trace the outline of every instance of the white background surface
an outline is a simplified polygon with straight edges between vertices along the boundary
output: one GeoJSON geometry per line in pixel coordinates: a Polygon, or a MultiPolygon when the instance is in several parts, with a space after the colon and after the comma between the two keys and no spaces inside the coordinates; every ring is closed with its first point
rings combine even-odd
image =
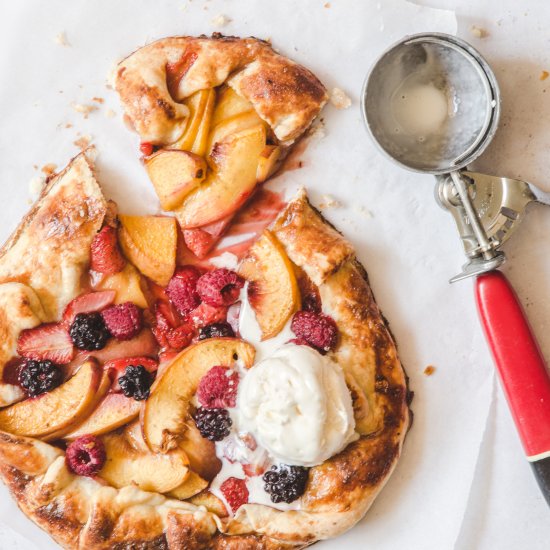
{"type": "MultiPolygon", "coordinates": [[[[5,238],[28,207],[28,181],[39,172],[32,167],[55,161],[61,168],[78,149],[72,144],[78,133],[91,135],[99,148],[100,179],[106,191],[128,213],[157,209],[157,201],[136,156],[137,139],[123,127],[115,94],[105,88],[105,78],[114,61],[147,41],[170,34],[198,34],[221,30],[227,34],[269,36],[282,52],[310,67],[328,87],[341,86],[352,98],[353,106],[345,111],[325,108],[326,137],[311,143],[303,156],[304,168],[282,175],[275,184],[307,185],[315,202],[330,192],[343,206],[324,212],[353,242],[369,273],[373,289],[395,335],[416,396],[413,406],[416,420],[395,473],[364,521],[337,541],[318,544],[320,550],[373,548],[377,550],[518,549],[546,550],[550,544],[549,514],[524,458],[499,388],[494,389],[492,367],[476,318],[471,281],[449,286],[447,282],[464,261],[451,218],[434,204],[432,178],[403,172],[378,155],[363,129],[358,106],[360,87],[370,65],[386,46],[405,34],[427,30],[455,31],[453,13],[422,9],[396,0],[378,2],[333,0],[327,9],[322,1],[194,1],[42,2],[25,0],[2,4],[0,23],[0,118],[0,204],[4,206],[0,226],[0,237],[5,238]],[[107,101],[86,120],[71,108],[71,102],[91,104],[95,95],[107,101]],[[210,21],[222,13],[234,19],[226,28],[216,29],[210,21]],[[64,31],[71,46],[56,45],[54,37],[64,31]],[[436,373],[428,378],[421,373],[428,364],[436,365],[436,373]],[[118,113],[114,119],[105,115],[110,107],[118,113]]],[[[489,172],[527,179],[550,191],[548,151],[550,144],[550,80],[539,81],[541,70],[550,68],[548,27],[550,7],[546,2],[505,0],[467,1],[434,0],[420,4],[457,11],[458,35],[470,40],[491,62],[503,91],[503,114],[500,132],[478,166],[489,172]],[[480,40],[469,32],[473,24],[488,30],[489,36],[480,40]]],[[[506,250],[510,260],[504,269],[521,296],[546,357],[550,357],[550,257],[549,253],[550,209],[534,208],[506,250]]],[[[57,547],[17,510],[2,487],[0,494],[0,549],[48,549],[57,547]]]]}

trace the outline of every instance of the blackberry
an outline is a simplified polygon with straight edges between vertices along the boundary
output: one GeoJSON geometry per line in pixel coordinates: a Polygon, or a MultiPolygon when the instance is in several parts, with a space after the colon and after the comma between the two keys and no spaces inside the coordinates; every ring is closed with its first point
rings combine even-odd
{"type": "Polygon", "coordinates": [[[200,432],[202,437],[212,441],[220,441],[229,435],[232,422],[228,411],[224,409],[209,409],[200,407],[195,411],[194,419],[197,427],[200,432]]]}
{"type": "Polygon", "coordinates": [[[118,379],[118,381],[123,393],[127,397],[131,397],[138,401],[148,399],[150,392],[150,388],[152,381],[152,375],[141,365],[130,365],[126,367],[125,374],[118,379]]]}
{"type": "Polygon", "coordinates": [[[63,377],[63,373],[59,367],[49,360],[40,361],[36,360],[27,360],[23,365],[18,376],[18,381],[29,397],[33,397],[52,390],[61,384],[63,377]]]}
{"type": "Polygon", "coordinates": [[[74,344],[78,349],[90,351],[103,349],[111,335],[105,324],[103,317],[100,312],[93,312],[91,313],[81,313],[77,314],[70,328],[70,336],[74,344]]]}
{"type": "Polygon", "coordinates": [[[234,337],[235,335],[230,323],[220,322],[218,323],[213,323],[200,328],[199,333],[199,340],[202,340],[210,338],[225,337],[234,337]]]}
{"type": "Polygon", "coordinates": [[[264,488],[266,492],[270,494],[271,502],[276,503],[283,502],[290,503],[297,499],[304,493],[308,478],[309,469],[301,466],[291,466],[282,464],[280,465],[274,465],[261,477],[265,483],[264,488]]]}

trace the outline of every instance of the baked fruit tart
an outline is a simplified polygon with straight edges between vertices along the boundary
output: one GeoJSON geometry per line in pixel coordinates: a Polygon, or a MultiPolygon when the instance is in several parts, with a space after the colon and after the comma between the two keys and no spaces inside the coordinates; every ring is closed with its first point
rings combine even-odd
{"type": "Polygon", "coordinates": [[[324,88],[308,71],[273,52],[267,43],[253,39],[169,38],[141,49],[120,64],[116,84],[131,124],[141,134],[145,165],[168,215],[126,216],[105,198],[95,177],[91,149],[74,158],[66,169],[50,178],[40,197],[0,253],[0,474],[24,513],[67,549],[298,549],[344,532],[361,519],[395,468],[410,422],[408,384],[391,333],[373,298],[365,271],[356,258],[352,246],[309,204],[305,190],[272,208],[256,236],[239,249],[239,261],[225,266],[208,255],[228,226],[251,215],[244,204],[263,195],[258,186],[276,169],[277,160],[266,154],[266,148],[282,158],[315,117],[325,100],[324,88]],[[198,230],[213,238],[204,246],[198,230]],[[210,234],[212,223],[225,228],[210,234]],[[204,108],[202,90],[209,90],[204,108]]]}

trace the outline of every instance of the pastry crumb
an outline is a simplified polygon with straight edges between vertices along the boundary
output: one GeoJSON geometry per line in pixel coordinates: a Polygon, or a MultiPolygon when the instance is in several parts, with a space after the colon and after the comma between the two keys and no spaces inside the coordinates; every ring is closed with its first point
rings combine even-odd
{"type": "Polygon", "coordinates": [[[540,73],[539,80],[543,81],[547,79],[550,74],[548,71],[544,70],[540,73]]]}
{"type": "Polygon", "coordinates": [[[73,127],[73,124],[71,123],[66,123],[64,127],[67,129],[69,129],[73,127]]]}
{"type": "Polygon", "coordinates": [[[226,15],[222,14],[221,14],[216,17],[215,17],[211,20],[211,24],[216,27],[224,27],[229,24],[232,20],[231,18],[226,15]]]}
{"type": "Polygon", "coordinates": [[[312,126],[311,127],[309,131],[309,136],[313,138],[318,140],[323,139],[326,135],[324,120],[320,119],[317,123],[312,126]]]}
{"type": "Polygon", "coordinates": [[[83,150],[87,149],[90,144],[93,138],[89,135],[84,135],[79,138],[73,142],[75,146],[79,147],[82,151],[83,150]]]}
{"type": "Polygon", "coordinates": [[[101,97],[94,97],[93,96],[92,101],[96,102],[100,104],[103,104],[105,100],[101,97]]]}
{"type": "Polygon", "coordinates": [[[328,8],[332,7],[331,6],[330,2],[326,2],[323,6],[323,7],[328,9],[328,8]]]}
{"type": "Polygon", "coordinates": [[[482,39],[482,38],[486,38],[489,34],[487,30],[483,28],[472,25],[471,29],[470,27],[470,32],[474,37],[482,39]]]}
{"type": "Polygon", "coordinates": [[[96,110],[97,110],[97,106],[93,105],[76,103],[72,103],[71,105],[74,110],[79,113],[83,114],[85,119],[87,119],[90,113],[96,110]]]}
{"type": "Polygon", "coordinates": [[[36,176],[30,179],[28,187],[31,196],[35,196],[39,195],[43,188],[46,182],[46,178],[43,174],[42,176],[36,176]]]}
{"type": "Polygon", "coordinates": [[[424,369],[423,373],[427,376],[431,376],[434,373],[436,369],[434,366],[430,365],[429,365],[424,369]]]}
{"type": "Polygon", "coordinates": [[[70,46],[70,44],[68,40],[64,31],[62,31],[57,34],[54,39],[55,43],[62,46],[66,47],[70,46]]]}
{"type": "Polygon", "coordinates": [[[332,91],[330,95],[330,101],[332,105],[338,109],[348,109],[351,105],[351,99],[342,89],[335,87],[332,91]]]}
{"type": "Polygon", "coordinates": [[[328,194],[324,194],[323,196],[322,194],[322,201],[319,205],[319,209],[324,210],[324,209],[333,208],[338,208],[341,206],[341,202],[334,198],[332,195],[328,194]]]}
{"type": "Polygon", "coordinates": [[[55,163],[49,163],[42,166],[41,171],[47,176],[49,176],[55,173],[57,166],[55,163]]]}
{"type": "Polygon", "coordinates": [[[115,111],[111,109],[108,109],[105,113],[106,117],[109,118],[114,118],[116,115],[115,111]]]}

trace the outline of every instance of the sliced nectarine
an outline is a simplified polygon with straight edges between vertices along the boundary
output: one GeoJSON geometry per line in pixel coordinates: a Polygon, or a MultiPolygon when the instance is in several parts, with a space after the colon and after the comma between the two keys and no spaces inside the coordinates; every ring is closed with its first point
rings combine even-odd
{"type": "Polygon", "coordinates": [[[213,114],[216,97],[216,93],[214,89],[211,89],[208,96],[205,107],[194,142],[190,150],[191,152],[200,156],[205,156],[207,144],[211,125],[212,114],[213,114]]]}
{"type": "Polygon", "coordinates": [[[141,417],[143,437],[151,450],[164,452],[177,447],[178,443],[183,439],[190,419],[190,401],[196,392],[199,382],[209,369],[216,365],[233,366],[240,359],[248,369],[252,365],[255,353],[253,346],[236,338],[212,338],[200,342],[185,349],[171,362],[157,379],[151,388],[150,396],[141,412],[141,417]]]}
{"type": "Polygon", "coordinates": [[[215,444],[207,439],[202,437],[193,420],[189,419],[186,425],[186,428],[178,444],[179,448],[183,449],[187,455],[190,463],[190,468],[200,476],[208,481],[212,481],[221,469],[222,464],[216,453],[215,444]]]}
{"type": "Polygon", "coordinates": [[[169,492],[168,496],[182,500],[190,498],[199,493],[208,487],[208,481],[199,476],[198,474],[191,470],[186,480],[179,486],[169,492]]]}
{"type": "Polygon", "coordinates": [[[181,207],[174,212],[182,228],[187,229],[206,225],[225,217],[234,212],[245,202],[255,188],[258,163],[260,154],[264,150],[266,142],[266,131],[263,124],[259,124],[253,127],[228,137],[223,141],[215,146],[209,158],[214,170],[208,174],[206,180],[195,190],[186,196],[181,207]]]}
{"type": "Polygon", "coordinates": [[[141,308],[147,308],[148,304],[141,286],[141,276],[132,264],[127,263],[124,269],[118,273],[102,277],[93,287],[98,290],[106,290],[111,289],[116,291],[115,304],[121,304],[129,301],[141,308]]]}
{"type": "Polygon", "coordinates": [[[135,485],[142,490],[163,493],[170,491],[183,484],[189,474],[188,461],[184,451],[178,450],[165,454],[157,454],[145,451],[136,450],[129,441],[125,433],[115,433],[102,436],[107,458],[105,464],[98,475],[112,486],[119,488],[126,486],[135,485]]]}
{"type": "Polygon", "coordinates": [[[253,110],[252,104],[247,100],[239,95],[230,87],[226,87],[219,92],[218,99],[212,119],[212,127],[227,119],[239,114],[253,110]]]}
{"type": "Polygon", "coordinates": [[[103,374],[102,367],[92,359],[84,363],[73,377],[60,386],[49,392],[32,399],[28,399],[0,411],[0,429],[14,434],[35,437],[43,437],[53,433],[59,433],[63,430],[70,430],[72,426],[79,423],[91,412],[102,395],[98,395],[98,391],[103,374]]]}
{"type": "Polygon", "coordinates": [[[64,439],[72,440],[87,434],[100,435],[110,432],[120,427],[136,418],[139,414],[141,403],[120,393],[110,393],[104,397],[90,416],[74,430],[67,434],[64,439]]]}
{"type": "Polygon", "coordinates": [[[163,149],[145,159],[146,169],[155,189],[161,205],[164,210],[172,210],[180,205],[187,194],[200,184],[205,177],[207,168],[205,159],[187,151],[163,149]]]}
{"type": "Polygon", "coordinates": [[[161,286],[166,286],[174,272],[175,266],[177,239],[177,229],[175,219],[170,217],[154,216],[138,216],[118,215],[122,226],[119,230],[119,242],[126,257],[145,275],[161,286]]]}
{"type": "Polygon", "coordinates": [[[257,181],[262,182],[269,178],[277,169],[279,167],[282,150],[281,146],[273,145],[266,145],[266,146],[260,155],[257,171],[257,181]]]}
{"type": "Polygon", "coordinates": [[[258,125],[259,124],[265,124],[254,110],[235,115],[221,122],[212,128],[208,140],[208,145],[206,149],[207,153],[210,154],[215,144],[223,141],[229,136],[258,125]]]}
{"type": "Polygon", "coordinates": [[[251,305],[255,312],[258,323],[262,331],[262,340],[271,338],[279,333],[293,313],[300,308],[300,294],[293,267],[283,247],[269,230],[265,230],[261,237],[250,249],[238,268],[239,274],[249,282],[248,297],[251,305]]]}

